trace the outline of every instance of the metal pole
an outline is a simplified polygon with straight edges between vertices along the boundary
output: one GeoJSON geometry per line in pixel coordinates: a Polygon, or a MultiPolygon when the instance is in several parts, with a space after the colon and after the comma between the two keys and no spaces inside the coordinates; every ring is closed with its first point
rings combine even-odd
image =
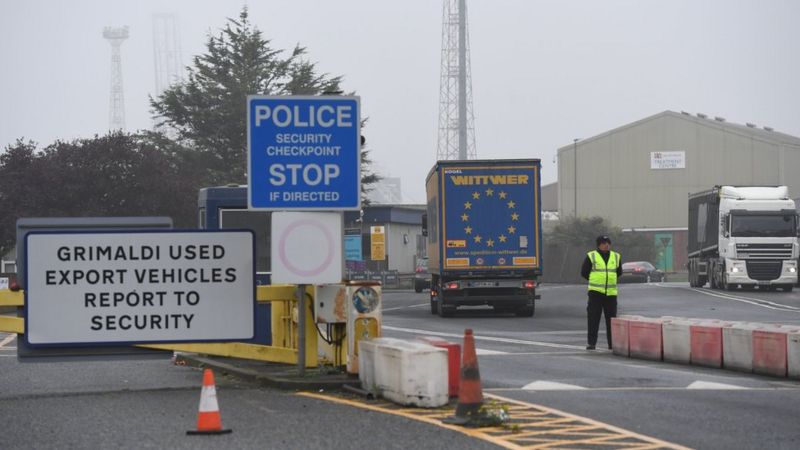
{"type": "Polygon", "coordinates": [[[466,85],[467,81],[466,50],[466,0],[459,0],[458,11],[458,35],[459,39],[458,46],[458,150],[459,160],[464,160],[468,159],[467,148],[467,90],[466,85]]]}
{"type": "Polygon", "coordinates": [[[577,200],[578,196],[577,192],[578,176],[577,169],[578,165],[577,160],[577,143],[580,138],[576,138],[573,140],[574,144],[574,170],[573,174],[574,178],[574,216],[577,217],[577,200]]]}
{"type": "Polygon", "coordinates": [[[306,330],[305,309],[305,296],[306,284],[300,284],[297,286],[297,290],[298,324],[298,359],[297,363],[298,375],[302,377],[305,375],[306,343],[305,334],[306,330]]]}

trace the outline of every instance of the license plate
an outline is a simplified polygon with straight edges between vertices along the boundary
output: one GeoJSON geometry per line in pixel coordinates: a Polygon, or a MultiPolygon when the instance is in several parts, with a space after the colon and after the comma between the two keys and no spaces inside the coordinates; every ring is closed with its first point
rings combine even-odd
{"type": "Polygon", "coordinates": [[[759,281],[758,284],[760,286],[769,286],[770,282],[768,281],[759,281]]]}
{"type": "Polygon", "coordinates": [[[472,283],[472,287],[494,287],[495,285],[495,283],[494,282],[486,281],[480,281],[478,282],[474,282],[472,283]]]}

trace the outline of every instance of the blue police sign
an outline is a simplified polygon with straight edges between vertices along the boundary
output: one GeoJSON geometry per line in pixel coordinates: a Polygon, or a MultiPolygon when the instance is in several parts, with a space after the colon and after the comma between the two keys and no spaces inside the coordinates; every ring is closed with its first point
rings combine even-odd
{"type": "Polygon", "coordinates": [[[275,210],[360,210],[360,97],[344,96],[248,96],[248,206],[252,209],[275,210]]]}

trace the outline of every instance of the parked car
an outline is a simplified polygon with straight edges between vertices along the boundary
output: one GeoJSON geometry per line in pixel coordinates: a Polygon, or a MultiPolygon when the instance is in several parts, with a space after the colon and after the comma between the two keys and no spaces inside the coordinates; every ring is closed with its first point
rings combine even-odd
{"type": "Polygon", "coordinates": [[[428,271],[428,257],[424,257],[418,259],[416,264],[414,282],[414,288],[415,292],[420,293],[424,289],[430,289],[431,276],[428,271]]]}
{"type": "Polygon", "coordinates": [[[622,275],[619,281],[621,283],[637,283],[662,282],[666,281],[666,274],[662,271],[654,266],[650,263],[645,261],[636,261],[632,262],[623,263],[622,268],[622,275]]]}

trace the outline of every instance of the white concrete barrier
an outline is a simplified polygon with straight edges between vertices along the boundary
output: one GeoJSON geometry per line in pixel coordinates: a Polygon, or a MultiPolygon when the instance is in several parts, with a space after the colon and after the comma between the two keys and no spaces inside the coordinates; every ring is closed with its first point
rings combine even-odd
{"type": "Polygon", "coordinates": [[[375,394],[380,394],[376,376],[375,366],[377,347],[380,345],[389,345],[398,343],[403,341],[395,338],[381,337],[367,340],[363,340],[359,341],[359,379],[361,383],[362,389],[366,390],[375,394]]]}
{"type": "Polygon", "coordinates": [[[421,407],[439,407],[447,404],[449,400],[448,389],[448,375],[447,350],[424,343],[407,341],[395,340],[395,342],[377,342],[374,349],[374,365],[375,385],[382,396],[390,400],[403,405],[411,405],[421,407]]]}
{"type": "Polygon", "coordinates": [[[665,319],[662,324],[663,346],[663,357],[664,361],[675,362],[689,364],[691,360],[691,350],[690,327],[695,321],[684,319],[665,319]]]}
{"type": "Polygon", "coordinates": [[[752,338],[752,331],[765,325],[759,323],[739,322],[722,329],[723,347],[723,367],[727,369],[749,372],[752,372],[753,355],[752,338]]]}
{"type": "Polygon", "coordinates": [[[788,376],[791,378],[800,378],[800,330],[795,330],[788,333],[787,347],[788,376]]]}

